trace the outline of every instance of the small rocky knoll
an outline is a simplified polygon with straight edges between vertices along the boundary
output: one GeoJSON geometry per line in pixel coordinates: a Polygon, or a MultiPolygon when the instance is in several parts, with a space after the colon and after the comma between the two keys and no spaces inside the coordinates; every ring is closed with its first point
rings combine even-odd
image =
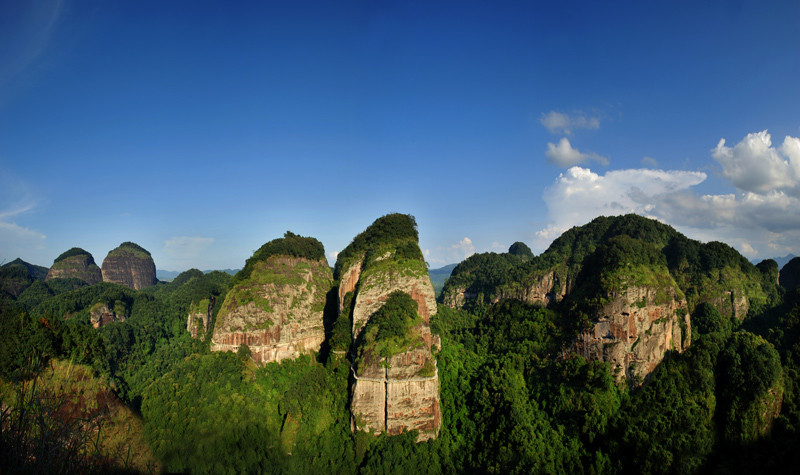
{"type": "Polygon", "coordinates": [[[250,348],[252,359],[259,364],[296,357],[303,353],[318,351],[325,337],[323,315],[327,294],[332,287],[332,274],[324,255],[322,244],[317,239],[301,237],[287,232],[284,238],[268,242],[248,260],[246,266],[233,280],[233,286],[226,296],[217,316],[212,339],[212,351],[237,351],[242,344],[250,348]]]}
{"type": "Polygon", "coordinates": [[[103,281],[120,284],[136,290],[139,290],[157,284],[155,265],[150,253],[143,248],[132,242],[125,242],[110,252],[104,260],[101,269],[103,281]]]}
{"type": "Polygon", "coordinates": [[[93,327],[96,329],[111,323],[121,321],[125,321],[127,318],[128,311],[124,303],[120,301],[116,301],[112,307],[105,303],[99,302],[93,305],[90,309],[90,321],[93,327]]]}
{"type": "Polygon", "coordinates": [[[92,255],[88,252],[80,248],[72,248],[57,257],[48,272],[45,281],[62,278],[76,278],[85,282],[89,285],[93,285],[102,281],[102,275],[100,267],[97,266],[92,255]]]}

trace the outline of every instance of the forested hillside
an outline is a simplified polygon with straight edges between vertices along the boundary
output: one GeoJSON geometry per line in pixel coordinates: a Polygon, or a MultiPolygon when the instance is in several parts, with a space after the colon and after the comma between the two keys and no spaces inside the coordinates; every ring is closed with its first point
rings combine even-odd
{"type": "MultiPolygon", "coordinates": [[[[565,233],[538,257],[517,242],[507,254],[477,254],[456,266],[437,305],[427,308],[429,281],[419,249],[416,222],[407,214],[381,217],[339,255],[321,319],[326,332],[320,350],[278,362],[256,362],[246,343],[233,352],[211,351],[213,329],[223,303],[234,288],[257,292],[258,271],[274,255],[323,261],[325,253],[318,241],[290,234],[264,244],[235,277],[222,272],[185,271],[172,281],[137,290],[112,283],[45,281],[41,269],[18,263],[4,272],[0,302],[0,472],[82,472],[120,470],[139,472],[381,473],[606,473],[793,472],[800,458],[800,297],[798,265],[779,268],[772,260],[754,266],[728,245],[692,241],[666,225],[636,216],[597,219],[565,233]],[[417,430],[383,431],[380,435],[353,428],[369,426],[352,413],[353,386],[366,368],[389,371],[398,355],[410,355],[404,363],[415,368],[409,385],[438,376],[440,426],[421,441],[417,430]],[[189,316],[207,312],[209,328],[191,333],[189,316]]],[[[318,282],[286,279],[286,285],[311,286],[318,282]]]]}

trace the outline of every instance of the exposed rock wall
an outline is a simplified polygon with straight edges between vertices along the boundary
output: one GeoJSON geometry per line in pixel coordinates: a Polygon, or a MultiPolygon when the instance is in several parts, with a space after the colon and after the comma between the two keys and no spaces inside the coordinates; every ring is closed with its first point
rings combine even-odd
{"type": "Polygon", "coordinates": [[[261,364],[295,357],[310,351],[318,351],[324,339],[323,312],[327,293],[332,286],[332,274],[327,261],[283,256],[271,256],[265,261],[256,263],[249,279],[234,286],[228,293],[217,316],[212,341],[212,351],[236,351],[243,343],[249,346],[253,360],[261,364]]]}
{"type": "Polygon", "coordinates": [[[380,264],[377,270],[368,268],[360,273],[358,286],[349,285],[341,290],[356,289],[353,317],[353,341],[358,341],[358,336],[368,321],[382,306],[393,292],[398,290],[409,294],[417,305],[422,322],[413,329],[419,340],[405,351],[388,358],[380,358],[353,366],[354,379],[351,391],[352,428],[377,434],[385,432],[394,435],[411,430],[419,430],[418,440],[426,440],[437,437],[441,422],[438,371],[432,349],[442,347],[439,337],[430,333],[430,317],[436,313],[435,293],[427,272],[414,273],[404,270],[388,261],[380,264]]]}
{"type": "Polygon", "coordinates": [[[157,284],[155,264],[151,256],[145,251],[140,248],[132,248],[125,243],[110,252],[103,262],[101,271],[103,281],[120,284],[138,290],[157,284]]]}
{"type": "Polygon", "coordinates": [[[423,336],[424,344],[388,358],[384,358],[363,364],[353,370],[354,382],[352,388],[352,429],[370,432],[376,434],[386,432],[391,435],[397,435],[405,431],[419,430],[418,441],[435,438],[441,425],[441,413],[439,395],[438,369],[431,353],[431,346],[441,346],[438,337],[430,335],[429,327],[423,324],[416,328],[423,336]]]}
{"type": "Polygon", "coordinates": [[[197,339],[201,329],[204,336],[209,332],[212,322],[212,314],[216,301],[216,300],[213,296],[209,299],[204,299],[196,306],[193,304],[188,315],[187,322],[187,331],[191,334],[192,338],[197,339]]]}
{"type": "Polygon", "coordinates": [[[364,278],[359,282],[359,290],[355,298],[355,303],[353,311],[353,339],[356,340],[361,330],[370,318],[383,304],[392,292],[399,290],[409,294],[417,303],[419,307],[419,313],[425,322],[429,323],[430,317],[436,313],[436,303],[434,290],[428,275],[408,276],[390,269],[389,272],[366,273],[364,278]]]}
{"type": "Polygon", "coordinates": [[[592,328],[579,335],[576,344],[578,353],[591,360],[601,360],[611,362],[611,370],[618,381],[625,379],[632,385],[640,385],[662,360],[666,352],[670,350],[681,352],[690,346],[691,326],[685,299],[679,297],[673,288],[630,287],[624,290],[609,296],[610,302],[602,307],[597,314],[592,328]]]}
{"type": "Polygon", "coordinates": [[[128,318],[123,312],[118,313],[111,309],[105,304],[95,304],[90,310],[90,321],[94,328],[99,328],[113,322],[124,321],[128,318]]]}
{"type": "Polygon", "coordinates": [[[78,278],[90,285],[96,284],[102,281],[101,269],[96,264],[92,255],[87,253],[87,254],[71,256],[55,262],[48,272],[45,281],[49,281],[58,278],[78,278]]]}

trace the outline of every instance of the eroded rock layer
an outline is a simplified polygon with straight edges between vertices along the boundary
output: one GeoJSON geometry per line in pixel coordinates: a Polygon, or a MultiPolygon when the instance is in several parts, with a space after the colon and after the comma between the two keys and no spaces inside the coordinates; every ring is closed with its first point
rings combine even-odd
{"type": "Polygon", "coordinates": [[[251,276],[236,285],[229,291],[218,313],[212,340],[212,351],[237,351],[241,345],[248,345],[253,360],[259,364],[296,357],[310,351],[318,351],[324,339],[323,313],[327,292],[332,288],[332,272],[325,259],[316,260],[279,255],[253,264],[251,276]]]}
{"type": "Polygon", "coordinates": [[[77,251],[72,255],[61,258],[57,258],[48,272],[45,281],[60,278],[76,278],[82,280],[88,284],[93,285],[102,281],[101,269],[96,264],[91,254],[78,248],[69,251],[77,251]]]}
{"type": "Polygon", "coordinates": [[[626,379],[630,385],[641,384],[662,360],[667,351],[672,350],[682,352],[691,344],[691,328],[685,300],[670,288],[653,288],[633,286],[622,291],[609,295],[611,302],[603,306],[597,314],[592,328],[581,333],[578,337],[576,345],[578,353],[591,360],[602,360],[610,363],[612,372],[619,381],[626,379]]]}
{"type": "Polygon", "coordinates": [[[149,252],[134,243],[126,242],[110,252],[102,263],[102,281],[120,284],[138,290],[157,284],[155,264],[149,252]]]}

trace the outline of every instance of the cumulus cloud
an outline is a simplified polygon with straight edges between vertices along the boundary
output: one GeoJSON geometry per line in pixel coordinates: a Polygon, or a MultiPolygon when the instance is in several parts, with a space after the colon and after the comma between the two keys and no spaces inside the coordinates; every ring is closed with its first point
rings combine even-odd
{"type": "Polygon", "coordinates": [[[553,134],[562,134],[571,135],[572,131],[578,129],[599,129],[600,125],[600,120],[596,117],[590,117],[581,112],[576,112],[571,115],[555,111],[551,111],[542,115],[539,122],[553,134]]]}
{"type": "Polygon", "coordinates": [[[537,247],[544,248],[565,230],[577,225],[582,225],[601,215],[618,215],[632,213],[655,217],[658,206],[665,196],[674,194],[703,182],[707,177],[705,173],[688,171],[671,171],[644,169],[631,169],[611,171],[601,175],[588,169],[576,166],[559,175],[554,184],[546,190],[543,197],[548,209],[549,225],[536,233],[537,247]]]}
{"type": "Polygon", "coordinates": [[[197,259],[215,240],[208,237],[176,236],[169,239],[164,242],[164,252],[177,261],[192,261],[197,259]]]}
{"type": "Polygon", "coordinates": [[[469,237],[465,237],[459,241],[449,246],[440,246],[433,249],[425,249],[423,253],[427,262],[433,264],[448,264],[462,261],[475,253],[475,247],[472,241],[469,237]]]}
{"type": "Polygon", "coordinates": [[[780,148],[773,147],[770,134],[766,130],[749,134],[733,147],[728,147],[724,138],[719,141],[717,145],[712,151],[712,157],[722,166],[722,175],[729,180],[737,188],[743,191],[764,194],[780,190],[787,192],[794,196],[800,195],[800,139],[790,136],[786,136],[780,148]]]}
{"type": "Polygon", "coordinates": [[[562,138],[557,144],[549,143],[547,145],[548,149],[545,153],[548,161],[560,167],[566,168],[581,164],[593,159],[603,165],[607,166],[609,162],[606,158],[594,153],[583,153],[573,147],[567,138],[562,138]]]}

